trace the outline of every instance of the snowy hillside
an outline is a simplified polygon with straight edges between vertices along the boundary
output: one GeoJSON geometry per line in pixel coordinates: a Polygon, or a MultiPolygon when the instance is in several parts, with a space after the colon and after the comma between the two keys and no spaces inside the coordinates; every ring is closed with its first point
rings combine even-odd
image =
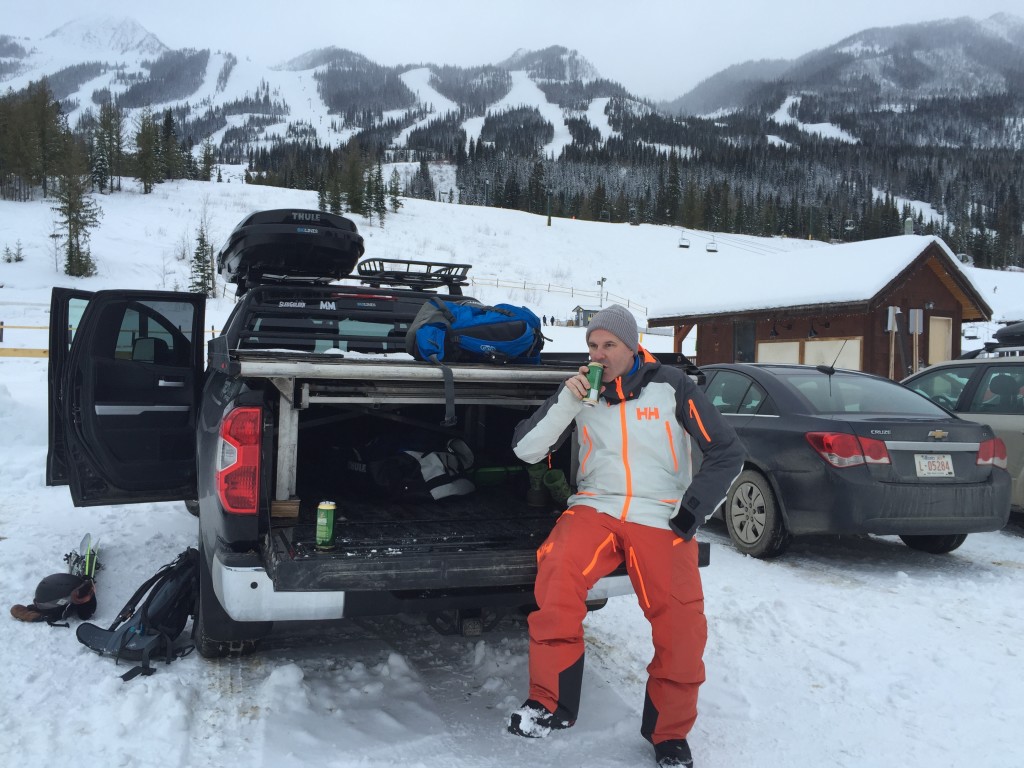
{"type": "MultiPolygon", "coordinates": [[[[366,242],[366,257],[416,259],[471,264],[472,294],[482,301],[522,304],[565,324],[577,306],[588,308],[615,301],[631,308],[642,328],[649,314],[673,314],[697,307],[712,312],[716,306],[738,309],[769,306],[778,291],[815,297],[838,295],[851,286],[820,280],[828,275],[828,261],[809,258],[814,250],[833,247],[818,242],[685,230],[692,247],[679,249],[680,229],[666,226],[611,224],[554,217],[549,228],[546,217],[516,211],[406,199],[400,212],[387,218],[384,226],[356,219],[366,242]],[[730,269],[764,271],[764,281],[741,289],[727,280],[730,269]],[[785,264],[785,253],[801,252],[806,256],[793,261],[807,280],[801,282],[785,264]],[[707,293],[707,285],[722,287],[720,297],[707,293]],[[714,240],[718,254],[706,253],[705,246],[714,240]]],[[[7,305],[0,318],[7,325],[44,325],[51,285],[88,288],[143,287],[164,290],[185,290],[189,282],[189,264],[195,237],[201,219],[206,216],[211,241],[218,247],[241,219],[256,209],[296,206],[316,209],[316,193],[241,184],[242,168],[224,168],[225,183],[177,182],[159,185],[151,196],[142,195],[134,183],[126,180],[126,193],[97,197],[104,214],[90,244],[99,274],[83,282],[61,274],[50,237],[54,215],[48,202],[18,203],[0,200],[0,250],[21,248],[25,261],[0,265],[0,306],[7,305]]],[[[1024,273],[962,268],[994,310],[993,322],[971,325],[979,347],[1004,323],[1021,319],[1024,306],[1024,273]]],[[[44,347],[38,331],[8,329],[5,344],[24,347],[44,347]]],[[[215,324],[231,310],[233,287],[221,285],[222,298],[212,301],[207,313],[215,324]]],[[[434,181],[445,199],[455,180],[441,170],[434,181]]],[[[670,349],[669,337],[649,338],[650,349],[670,349]]],[[[682,351],[693,355],[695,338],[691,332],[682,351]]],[[[417,164],[396,165],[403,176],[411,175],[417,164]]]]}

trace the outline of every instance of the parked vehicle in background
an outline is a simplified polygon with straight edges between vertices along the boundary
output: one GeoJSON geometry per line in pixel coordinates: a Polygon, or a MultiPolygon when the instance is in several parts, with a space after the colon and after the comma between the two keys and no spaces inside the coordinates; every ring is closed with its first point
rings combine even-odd
{"type": "Polygon", "coordinates": [[[1024,356],[979,357],[951,360],[931,366],[903,380],[904,385],[964,419],[987,425],[1005,443],[1007,455],[1007,469],[1013,481],[1012,506],[1018,510],[1024,509],[1024,399],[1021,394],[1024,383],[1024,356]]]}
{"type": "Polygon", "coordinates": [[[793,536],[805,534],[897,534],[908,547],[936,554],[949,553],[961,545],[969,533],[997,530],[1005,526],[1010,510],[1010,478],[1006,470],[1006,447],[989,426],[961,419],[896,382],[878,376],[824,366],[737,363],[704,365],[706,395],[733,425],[748,449],[747,465],[730,490],[721,513],[737,550],[765,559],[783,553],[793,536]]]}
{"type": "Polygon", "coordinates": [[[1024,321],[1005,326],[994,333],[992,341],[985,342],[982,347],[974,350],[967,351],[960,355],[960,359],[998,357],[1011,357],[1024,355],[1024,321]]]}

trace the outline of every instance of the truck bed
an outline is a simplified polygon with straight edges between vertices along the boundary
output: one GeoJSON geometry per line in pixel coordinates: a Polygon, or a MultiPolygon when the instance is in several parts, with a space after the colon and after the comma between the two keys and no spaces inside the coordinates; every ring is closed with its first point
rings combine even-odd
{"type": "Polygon", "coordinates": [[[322,589],[371,590],[434,589],[531,584],[535,573],[535,551],[550,531],[560,511],[552,506],[532,509],[508,486],[479,489],[471,495],[440,500],[369,499],[355,495],[337,501],[335,546],[320,550],[315,543],[315,508],[304,509],[294,524],[277,525],[270,540],[276,589],[322,589]]]}

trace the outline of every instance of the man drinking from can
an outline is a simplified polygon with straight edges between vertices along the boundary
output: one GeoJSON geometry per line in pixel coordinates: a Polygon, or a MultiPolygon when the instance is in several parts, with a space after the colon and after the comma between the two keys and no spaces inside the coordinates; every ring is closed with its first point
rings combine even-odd
{"type": "Polygon", "coordinates": [[[530,615],[529,698],[511,714],[508,731],[521,736],[541,737],[574,724],[578,716],[584,664],[583,622],[588,589],[624,562],[641,607],[652,628],[654,657],[650,664],[640,734],[653,744],[658,766],[690,766],[692,760],[687,738],[697,716],[697,690],[705,678],[702,656],[707,637],[695,532],[724,500],[729,487],[742,469],[745,452],[735,432],[682,369],[662,365],[639,345],[636,321],[628,310],[616,304],[593,315],[586,336],[591,360],[604,366],[597,406],[581,407],[589,391],[588,365],[581,366],[531,417],[517,426],[512,447],[519,458],[531,464],[542,460],[561,445],[575,428],[580,452],[575,493],[539,551],[535,597],[538,609],[530,615]],[[693,446],[703,454],[698,472],[693,470],[693,446]]]}

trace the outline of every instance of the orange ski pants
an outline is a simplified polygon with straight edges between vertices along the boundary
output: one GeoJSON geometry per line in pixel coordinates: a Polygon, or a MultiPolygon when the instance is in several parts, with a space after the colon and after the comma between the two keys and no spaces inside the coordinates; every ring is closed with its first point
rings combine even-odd
{"type": "Polygon", "coordinates": [[[563,513],[537,553],[539,568],[534,592],[538,609],[529,615],[529,697],[574,722],[578,713],[582,683],[584,650],[583,621],[587,612],[585,602],[589,588],[624,562],[643,613],[650,622],[655,656],[647,667],[648,677],[641,729],[642,735],[653,743],[686,738],[696,719],[698,690],[705,678],[702,656],[708,638],[696,540],[686,542],[671,531],[623,521],[585,506],[574,506],[563,513]]]}

